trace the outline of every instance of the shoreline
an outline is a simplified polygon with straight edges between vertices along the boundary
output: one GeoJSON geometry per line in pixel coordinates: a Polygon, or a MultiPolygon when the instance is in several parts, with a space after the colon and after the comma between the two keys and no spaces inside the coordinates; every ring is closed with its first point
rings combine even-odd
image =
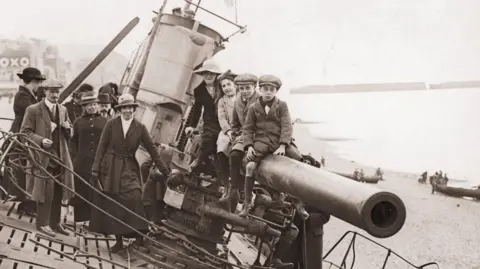
{"type": "MultiPolygon", "coordinates": [[[[474,268],[479,265],[480,253],[476,250],[480,241],[480,233],[475,232],[480,221],[480,203],[464,199],[445,196],[437,193],[432,196],[430,184],[419,184],[416,179],[420,176],[412,173],[383,169],[385,180],[372,185],[372,187],[391,192],[399,196],[404,203],[407,211],[407,215],[405,223],[401,230],[394,236],[382,239],[372,237],[362,230],[332,216],[324,227],[324,256],[346,231],[354,231],[387,247],[418,267],[429,262],[437,262],[441,268],[474,268]]],[[[352,173],[355,168],[363,168],[367,176],[375,172],[376,167],[346,160],[338,156],[328,144],[313,137],[307,127],[300,124],[294,124],[294,131],[295,142],[303,154],[311,153],[318,161],[323,155],[326,160],[326,169],[347,173],[352,173]]],[[[355,268],[382,268],[387,251],[364,239],[358,238],[356,244],[355,268]]],[[[345,239],[330,255],[329,260],[339,265],[350,241],[345,239]]],[[[413,268],[393,255],[389,259],[386,268],[413,268]]],[[[352,260],[352,253],[347,260],[347,267],[349,267],[352,260]]]]}
{"type": "MultiPolygon", "coordinates": [[[[325,167],[328,170],[332,170],[343,173],[353,173],[356,168],[363,169],[367,176],[373,175],[378,167],[361,163],[353,160],[349,160],[341,157],[335,151],[333,146],[329,145],[327,141],[318,138],[312,135],[312,134],[308,128],[308,124],[296,123],[294,126],[294,133],[295,143],[302,154],[311,154],[318,162],[324,155],[326,164],[325,167]],[[304,150],[309,149],[311,150],[304,150]]],[[[414,173],[386,169],[381,167],[381,168],[384,173],[384,178],[388,178],[388,175],[393,174],[397,176],[401,175],[406,178],[418,179],[419,175],[414,173]]]]}

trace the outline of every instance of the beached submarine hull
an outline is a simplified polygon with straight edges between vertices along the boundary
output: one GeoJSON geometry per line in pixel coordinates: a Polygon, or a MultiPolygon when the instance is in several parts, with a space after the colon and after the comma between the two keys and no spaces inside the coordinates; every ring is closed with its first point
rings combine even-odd
{"type": "Polygon", "coordinates": [[[282,156],[270,156],[261,162],[257,170],[256,178],[259,183],[289,194],[299,199],[309,207],[313,207],[325,213],[332,215],[368,232],[372,236],[379,238],[386,238],[394,235],[403,227],[406,217],[406,209],[402,200],[393,193],[385,191],[351,180],[346,180],[342,176],[282,156]]]}
{"type": "Polygon", "coordinates": [[[378,182],[378,181],[382,180],[382,178],[377,176],[364,177],[360,180],[357,180],[353,175],[353,174],[342,173],[338,172],[331,172],[333,173],[356,181],[368,183],[373,184],[377,184],[378,182]]]}
{"type": "Polygon", "coordinates": [[[480,199],[480,189],[469,189],[456,187],[452,187],[443,185],[438,185],[438,183],[435,187],[435,190],[443,194],[454,197],[468,197],[476,199],[480,199]]]}

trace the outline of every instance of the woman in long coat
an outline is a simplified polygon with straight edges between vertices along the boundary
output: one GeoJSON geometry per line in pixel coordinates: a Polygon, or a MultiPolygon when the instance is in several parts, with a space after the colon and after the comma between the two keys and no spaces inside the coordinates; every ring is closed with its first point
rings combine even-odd
{"type": "MultiPolygon", "coordinates": [[[[73,161],[74,171],[82,178],[86,180],[90,179],[91,170],[94,160],[97,147],[104,127],[108,119],[100,115],[98,111],[98,100],[93,91],[82,94],[79,104],[83,107],[83,115],[77,118],[73,125],[73,136],[70,141],[70,151],[73,161]]],[[[74,208],[74,222],[82,222],[90,220],[90,205],[77,197],[75,197],[69,202],[74,208]]],[[[75,183],[75,190],[81,196],[91,200],[92,194],[92,190],[80,180],[76,178],[75,183]]]]}
{"type": "MultiPolygon", "coordinates": [[[[148,232],[148,223],[144,220],[146,216],[142,201],[142,182],[139,163],[136,159],[135,154],[141,143],[152,158],[159,171],[165,176],[169,175],[169,169],[163,162],[146,127],[139,121],[133,118],[135,110],[138,105],[131,94],[124,94],[118,98],[118,104],[115,108],[120,112],[120,116],[108,121],[102,133],[92,168],[92,181],[97,181],[99,186],[106,195],[142,217],[141,219],[109,200],[104,199],[100,207],[118,219],[126,223],[138,231],[144,233],[148,232]]],[[[91,231],[106,234],[115,234],[117,242],[110,251],[117,252],[123,248],[122,237],[137,238],[136,243],[141,245],[143,237],[124,225],[100,212],[99,217],[92,218],[89,227],[91,231]]]]}

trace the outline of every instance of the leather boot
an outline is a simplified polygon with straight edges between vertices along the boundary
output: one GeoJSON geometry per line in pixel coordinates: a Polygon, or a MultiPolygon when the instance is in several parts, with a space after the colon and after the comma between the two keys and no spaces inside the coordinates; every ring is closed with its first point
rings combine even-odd
{"type": "Polygon", "coordinates": [[[226,196],[219,199],[219,202],[222,204],[226,205],[232,213],[234,212],[236,208],[239,201],[239,197],[240,197],[239,193],[239,189],[236,187],[231,186],[226,196]]]}
{"type": "Polygon", "coordinates": [[[272,259],[272,264],[271,262],[270,266],[277,269],[293,269],[295,264],[291,263],[286,263],[282,262],[281,257],[283,257],[286,251],[288,251],[291,243],[285,240],[280,239],[275,248],[272,259]]]}
{"type": "Polygon", "coordinates": [[[246,217],[249,213],[250,211],[253,207],[253,193],[254,181],[253,177],[246,177],[245,180],[245,197],[243,205],[243,208],[239,215],[242,217],[246,217]]]}

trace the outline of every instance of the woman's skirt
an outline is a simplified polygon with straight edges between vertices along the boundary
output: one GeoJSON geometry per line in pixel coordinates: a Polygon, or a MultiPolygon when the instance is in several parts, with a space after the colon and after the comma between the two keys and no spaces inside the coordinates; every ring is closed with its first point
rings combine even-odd
{"type": "MultiPolygon", "coordinates": [[[[74,207],[74,222],[82,222],[90,220],[91,216],[91,211],[90,213],[91,206],[86,202],[82,199],[78,197],[75,197],[71,199],[69,204],[74,207]]],[[[81,196],[91,201],[93,191],[88,185],[83,183],[79,178],[75,178],[75,191],[81,196]]],[[[84,162],[76,167],[75,172],[81,177],[85,180],[89,180],[92,163],[88,162],[84,162]]]]}
{"type": "MultiPolygon", "coordinates": [[[[148,224],[144,219],[146,219],[145,211],[142,200],[142,195],[141,186],[138,178],[134,172],[127,171],[122,172],[121,181],[120,192],[115,194],[111,193],[104,193],[110,198],[126,207],[129,211],[126,210],[110,200],[97,193],[93,195],[93,202],[102,209],[130,226],[134,229],[143,233],[148,232],[148,224]],[[143,219],[139,218],[130,212],[133,212],[143,218],[143,219]]],[[[139,235],[130,228],[95,208],[91,208],[91,220],[89,226],[89,230],[96,233],[105,234],[121,235],[125,237],[136,237],[139,235]]]]}

